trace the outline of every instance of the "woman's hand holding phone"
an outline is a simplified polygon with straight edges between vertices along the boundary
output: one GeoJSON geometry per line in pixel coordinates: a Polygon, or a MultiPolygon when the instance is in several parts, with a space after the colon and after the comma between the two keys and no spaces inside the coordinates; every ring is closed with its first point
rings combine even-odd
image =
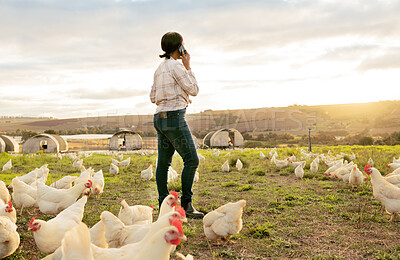
{"type": "Polygon", "coordinates": [[[187,70],[191,70],[190,63],[190,55],[183,47],[183,50],[181,54],[180,52],[181,56],[182,62],[185,67],[187,70]]]}

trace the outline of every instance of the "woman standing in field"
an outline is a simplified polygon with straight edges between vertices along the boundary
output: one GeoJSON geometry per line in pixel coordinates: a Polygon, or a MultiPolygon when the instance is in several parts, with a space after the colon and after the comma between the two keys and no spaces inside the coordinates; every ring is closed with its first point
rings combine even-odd
{"type": "Polygon", "coordinates": [[[194,218],[202,218],[203,214],[195,209],[192,204],[192,197],[193,193],[192,188],[194,176],[199,163],[197,152],[192,137],[190,130],[185,120],[185,116],[186,108],[191,101],[188,95],[195,96],[198,94],[199,90],[196,79],[190,67],[190,56],[183,46],[183,38],[178,32],[169,32],[164,34],[161,40],[161,48],[165,53],[159,57],[164,59],[158,67],[154,75],[154,81],[151,90],[150,96],[151,102],[156,104],[157,108],[154,117],[154,126],[157,132],[158,138],[158,160],[156,172],[156,180],[159,197],[159,206],[165,198],[169,194],[167,185],[168,171],[171,164],[173,155],[176,150],[183,159],[184,165],[181,177],[182,181],[182,190],[181,205],[185,209],[187,217],[194,218]],[[182,63],[177,60],[182,60],[182,63]]]}

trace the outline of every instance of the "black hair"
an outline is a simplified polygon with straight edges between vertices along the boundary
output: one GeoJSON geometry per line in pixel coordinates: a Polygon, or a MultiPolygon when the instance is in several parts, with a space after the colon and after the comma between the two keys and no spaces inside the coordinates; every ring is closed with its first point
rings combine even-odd
{"type": "Polygon", "coordinates": [[[165,58],[169,59],[170,58],[170,54],[179,48],[183,41],[183,38],[179,33],[175,32],[168,32],[164,34],[161,40],[161,47],[162,49],[165,53],[161,55],[158,56],[161,58],[165,58]]]}

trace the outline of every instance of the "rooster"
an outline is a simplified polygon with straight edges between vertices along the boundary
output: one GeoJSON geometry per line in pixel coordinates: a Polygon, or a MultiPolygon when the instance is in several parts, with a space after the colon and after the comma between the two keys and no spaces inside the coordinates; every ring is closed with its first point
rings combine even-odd
{"type": "Polygon", "coordinates": [[[119,212],[118,217],[125,225],[142,224],[149,224],[153,222],[153,212],[154,208],[146,206],[140,205],[129,206],[125,200],[121,200],[121,207],[119,212]]]}
{"type": "Polygon", "coordinates": [[[20,237],[17,231],[17,227],[16,224],[11,221],[8,217],[0,216],[0,259],[2,259],[14,253],[19,246],[20,242],[20,237]]]}
{"type": "Polygon", "coordinates": [[[186,221],[186,216],[185,212],[182,207],[176,206],[174,212],[170,212],[159,218],[156,222],[149,224],[145,224],[125,225],[121,220],[116,217],[111,213],[107,211],[102,212],[101,217],[100,217],[105,226],[105,236],[109,247],[120,247],[129,244],[138,242],[143,239],[147,239],[158,230],[171,224],[175,220],[186,221]]]}
{"type": "Polygon", "coordinates": [[[89,179],[87,182],[81,183],[78,184],[69,189],[56,189],[48,186],[40,182],[38,183],[37,196],[38,203],[40,211],[46,214],[56,214],[70,206],[75,203],[78,198],[82,193],[89,194],[92,183],[89,179]]]}
{"type": "Polygon", "coordinates": [[[390,221],[393,221],[398,213],[400,212],[400,188],[390,183],[383,178],[381,174],[377,169],[368,165],[363,169],[367,174],[371,176],[371,181],[373,188],[373,195],[375,199],[382,203],[382,205],[386,208],[387,212],[391,214],[391,218],[390,221]]]}
{"type": "Polygon", "coordinates": [[[84,207],[87,201],[87,197],[83,195],[83,197],[71,205],[60,213],[54,218],[46,222],[38,219],[32,218],[28,229],[29,230],[33,231],[35,242],[41,252],[49,254],[53,252],[61,245],[61,241],[67,231],[80,224],[82,220],[84,211],[84,207]]]}
{"type": "Polygon", "coordinates": [[[204,216],[203,221],[204,231],[207,239],[212,240],[216,240],[220,238],[227,239],[231,236],[237,234],[241,231],[242,227],[242,217],[243,209],[246,205],[246,200],[241,200],[234,203],[229,203],[224,205],[209,213],[204,216]]]}

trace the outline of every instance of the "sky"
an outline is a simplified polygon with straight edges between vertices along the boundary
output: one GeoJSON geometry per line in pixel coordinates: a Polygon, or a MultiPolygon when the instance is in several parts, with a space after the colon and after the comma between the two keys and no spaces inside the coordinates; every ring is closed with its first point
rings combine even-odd
{"type": "Polygon", "coordinates": [[[191,56],[191,66],[199,85],[200,91],[188,108],[188,113],[197,113],[205,110],[238,109],[300,105],[317,105],[368,102],[400,99],[400,0],[355,0],[351,1],[329,0],[168,0],[0,0],[0,116],[24,116],[66,118],[101,116],[153,114],[157,107],[148,100],[154,72],[162,60],[157,56],[163,53],[160,46],[161,36],[168,31],[176,31],[183,35],[185,46],[191,56]]]}

